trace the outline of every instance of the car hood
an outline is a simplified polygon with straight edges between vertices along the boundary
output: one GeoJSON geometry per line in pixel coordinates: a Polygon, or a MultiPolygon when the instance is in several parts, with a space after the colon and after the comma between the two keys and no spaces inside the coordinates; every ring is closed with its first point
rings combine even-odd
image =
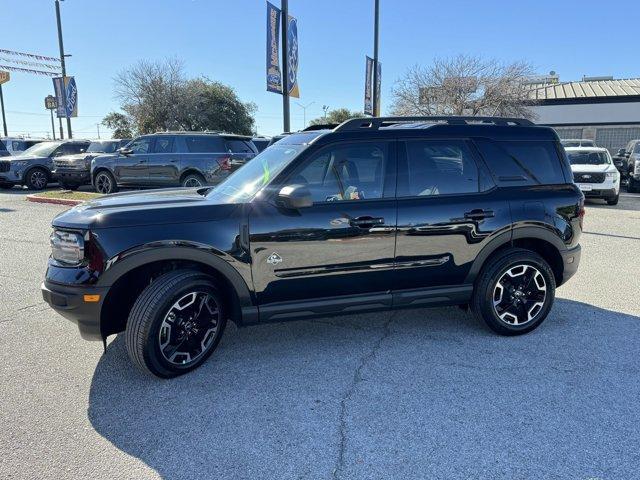
{"type": "Polygon", "coordinates": [[[65,155],[57,157],[56,160],[71,161],[85,160],[88,157],[93,157],[98,155],[102,155],[102,153],[78,153],[80,154],[65,155]]]}
{"type": "Polygon", "coordinates": [[[38,161],[49,160],[49,157],[39,156],[32,156],[16,155],[18,156],[13,156],[9,159],[8,160],[13,162],[26,161],[38,161]]]}
{"type": "Polygon", "coordinates": [[[571,168],[573,172],[604,172],[611,171],[615,170],[615,166],[612,164],[605,164],[593,165],[585,164],[587,165],[577,164],[571,164],[571,168]]]}
{"type": "Polygon", "coordinates": [[[93,229],[148,225],[187,223],[211,221],[229,216],[230,212],[235,209],[238,205],[217,204],[198,192],[203,189],[195,189],[176,188],[168,189],[151,190],[147,192],[130,192],[113,194],[82,203],[58,215],[52,222],[54,227],[85,229],[93,229]]]}

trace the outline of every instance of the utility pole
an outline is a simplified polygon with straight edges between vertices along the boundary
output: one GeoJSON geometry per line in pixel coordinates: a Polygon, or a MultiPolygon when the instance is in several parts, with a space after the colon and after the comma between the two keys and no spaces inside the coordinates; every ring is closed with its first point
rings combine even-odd
{"type": "MultiPolygon", "coordinates": [[[[55,0],[55,6],[57,23],[58,37],[59,46],[61,66],[63,81],[62,95],[63,105],[66,113],[67,98],[66,100],[66,83],[65,85],[66,75],[65,56],[64,51],[62,31],[59,0],[55,0]]],[[[72,137],[71,121],[70,117],[66,117],[67,119],[67,134],[69,139],[73,138],[72,137]]],[[[61,131],[61,139],[62,137],[62,133],[61,131]]],[[[62,132],[62,125],[61,130],[62,132]]]]}
{"type": "Polygon", "coordinates": [[[324,113],[324,120],[326,124],[327,114],[329,107],[328,105],[324,105],[323,104],[322,109],[324,113]]]}
{"type": "Polygon", "coordinates": [[[310,106],[314,104],[316,102],[312,102],[306,105],[304,105],[298,102],[295,103],[303,109],[303,128],[306,128],[306,109],[310,106]]]}
{"type": "Polygon", "coordinates": [[[64,139],[64,133],[63,128],[62,117],[59,117],[58,119],[59,121],[60,140],[64,139]]]}
{"type": "Polygon", "coordinates": [[[288,16],[288,0],[281,0],[281,11],[282,17],[281,21],[282,23],[281,27],[282,33],[282,54],[283,58],[282,65],[283,80],[282,85],[283,93],[282,91],[283,101],[283,122],[284,132],[290,132],[290,103],[288,79],[289,72],[288,71],[288,40],[287,36],[288,16]]]}
{"type": "Polygon", "coordinates": [[[7,137],[8,135],[5,110],[4,103],[2,87],[2,84],[0,84],[0,105],[2,114],[3,122],[3,126],[4,136],[7,137]]]}
{"type": "Polygon", "coordinates": [[[100,139],[100,123],[96,123],[97,131],[97,135],[99,141],[100,139]]]}
{"type": "Polygon", "coordinates": [[[374,50],[373,75],[372,96],[373,116],[375,117],[379,115],[378,94],[378,54],[379,32],[379,0],[374,0],[374,50]]]}

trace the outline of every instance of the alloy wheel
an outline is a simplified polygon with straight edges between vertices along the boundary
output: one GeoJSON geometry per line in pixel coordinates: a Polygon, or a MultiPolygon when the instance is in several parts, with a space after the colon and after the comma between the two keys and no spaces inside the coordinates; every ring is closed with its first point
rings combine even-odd
{"type": "Polygon", "coordinates": [[[30,182],[32,186],[36,189],[41,189],[45,187],[47,183],[47,177],[45,173],[41,170],[36,170],[31,173],[30,178],[30,182]]]}
{"type": "Polygon", "coordinates": [[[547,287],[545,279],[541,272],[534,266],[526,264],[521,264],[510,268],[502,275],[496,284],[493,293],[493,307],[496,314],[504,323],[514,326],[520,326],[532,322],[543,309],[547,295],[547,287]]]}
{"type": "Polygon", "coordinates": [[[161,353],[165,360],[172,364],[180,366],[186,366],[196,361],[207,352],[215,340],[220,322],[220,314],[221,310],[215,297],[209,293],[201,291],[194,291],[184,295],[171,306],[165,315],[158,334],[158,340],[161,353]]]}
{"type": "Polygon", "coordinates": [[[185,182],[183,186],[189,188],[195,188],[203,186],[201,182],[195,177],[188,177],[185,182]]]}
{"type": "Polygon", "coordinates": [[[111,192],[112,188],[112,183],[111,179],[108,175],[104,174],[99,174],[95,181],[95,186],[98,193],[107,194],[111,192]]]}

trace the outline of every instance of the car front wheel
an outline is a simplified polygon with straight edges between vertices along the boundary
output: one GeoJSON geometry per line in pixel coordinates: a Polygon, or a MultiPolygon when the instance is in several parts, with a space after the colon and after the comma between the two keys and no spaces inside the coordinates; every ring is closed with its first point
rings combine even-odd
{"type": "Polygon", "coordinates": [[[94,187],[97,192],[103,194],[109,194],[117,192],[118,188],[115,179],[111,173],[107,171],[100,171],[96,176],[94,180],[94,187]]]}
{"type": "Polygon", "coordinates": [[[221,339],[226,323],[226,308],[221,295],[211,277],[198,271],[182,270],[165,273],[145,288],[134,304],[130,313],[125,333],[127,351],[134,364],[142,370],[162,378],[169,378],[184,374],[200,366],[213,352],[221,339]]]}
{"type": "Polygon", "coordinates": [[[503,335],[517,335],[527,333],[538,327],[546,318],[554,302],[556,284],[554,275],[548,263],[537,253],[523,249],[510,249],[496,257],[481,271],[476,283],[471,305],[474,315],[485,322],[494,332],[503,335]]]}
{"type": "Polygon", "coordinates": [[[206,185],[206,181],[202,175],[193,173],[195,174],[189,174],[185,176],[182,180],[181,184],[183,187],[194,188],[198,188],[202,187],[206,185]]]}

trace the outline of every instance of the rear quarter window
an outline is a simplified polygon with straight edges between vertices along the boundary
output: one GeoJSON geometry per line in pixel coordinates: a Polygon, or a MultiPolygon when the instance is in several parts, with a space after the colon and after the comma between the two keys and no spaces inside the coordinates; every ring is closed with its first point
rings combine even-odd
{"type": "Polygon", "coordinates": [[[207,135],[201,135],[197,136],[189,136],[185,138],[187,152],[192,153],[226,153],[227,151],[224,141],[222,137],[207,135]]]}
{"type": "Polygon", "coordinates": [[[562,165],[563,160],[559,155],[555,143],[551,141],[494,141],[486,139],[480,139],[475,142],[487,164],[492,172],[498,185],[503,186],[531,185],[540,184],[562,184],[566,183],[563,172],[562,165]]]}

